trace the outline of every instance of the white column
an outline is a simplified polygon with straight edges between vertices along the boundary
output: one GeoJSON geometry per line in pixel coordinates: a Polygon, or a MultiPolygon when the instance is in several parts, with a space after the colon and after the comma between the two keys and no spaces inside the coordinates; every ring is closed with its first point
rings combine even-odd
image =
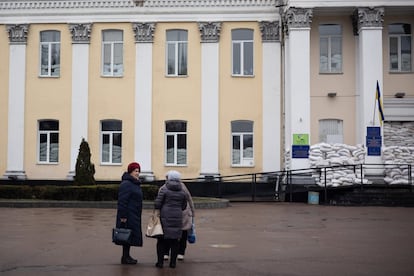
{"type": "Polygon", "coordinates": [[[312,11],[308,9],[300,9],[290,8],[287,14],[288,22],[289,48],[287,52],[289,64],[286,75],[286,79],[289,90],[285,92],[287,105],[286,110],[287,113],[286,120],[287,127],[291,132],[286,134],[289,136],[285,139],[291,143],[285,146],[290,148],[290,156],[291,160],[290,169],[302,169],[310,167],[308,158],[292,158],[292,154],[293,134],[303,134],[308,135],[310,144],[310,26],[312,11]]]}
{"type": "Polygon", "coordinates": [[[8,25],[7,30],[9,33],[10,44],[9,49],[9,84],[8,107],[8,129],[7,168],[4,177],[14,179],[26,179],[26,175],[24,169],[24,139],[25,117],[25,103],[26,59],[26,46],[28,29],[28,25],[8,25]]]}
{"type": "MultiPolygon", "coordinates": [[[[378,115],[378,107],[376,101],[376,84],[378,80],[383,97],[383,63],[382,32],[382,26],[383,8],[359,8],[358,13],[359,23],[358,27],[359,33],[358,45],[359,65],[359,70],[360,76],[358,84],[358,90],[360,94],[360,98],[358,106],[358,114],[360,114],[358,130],[360,140],[357,142],[366,145],[367,126],[375,126],[380,127],[378,115]]],[[[378,164],[382,163],[381,156],[367,156],[365,162],[378,164]]]]}
{"type": "Polygon", "coordinates": [[[261,22],[263,49],[262,57],[263,67],[262,69],[263,73],[262,86],[263,84],[263,106],[262,110],[263,122],[263,147],[262,151],[263,157],[262,164],[263,162],[263,172],[269,172],[281,170],[280,160],[281,161],[280,153],[281,154],[281,107],[281,48],[279,34],[279,22],[261,22]]]}
{"type": "Polygon", "coordinates": [[[221,24],[216,22],[214,23],[199,23],[199,27],[201,34],[201,38],[202,42],[201,47],[201,164],[200,177],[204,178],[219,175],[219,140],[219,80],[219,43],[218,45],[221,24]]]}
{"type": "Polygon", "coordinates": [[[69,28],[72,33],[72,87],[71,134],[71,157],[70,170],[67,178],[72,179],[75,174],[75,167],[80,145],[83,139],[88,140],[88,104],[89,68],[89,42],[90,38],[91,24],[70,24],[69,28]]]}
{"type": "Polygon", "coordinates": [[[152,82],[153,78],[152,74],[153,44],[153,33],[155,29],[155,23],[133,23],[133,28],[135,33],[136,47],[136,52],[135,101],[135,129],[134,134],[135,154],[134,159],[141,164],[141,177],[145,178],[146,181],[150,181],[154,180],[154,175],[152,169],[152,99],[152,82]]]}

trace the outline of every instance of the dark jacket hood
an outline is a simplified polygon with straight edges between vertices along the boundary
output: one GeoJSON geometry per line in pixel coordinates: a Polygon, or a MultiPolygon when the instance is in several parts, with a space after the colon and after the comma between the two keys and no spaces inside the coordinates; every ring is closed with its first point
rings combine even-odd
{"type": "Polygon", "coordinates": [[[180,181],[172,180],[167,180],[166,183],[166,187],[170,190],[174,191],[178,191],[182,190],[181,182],[180,181]]]}

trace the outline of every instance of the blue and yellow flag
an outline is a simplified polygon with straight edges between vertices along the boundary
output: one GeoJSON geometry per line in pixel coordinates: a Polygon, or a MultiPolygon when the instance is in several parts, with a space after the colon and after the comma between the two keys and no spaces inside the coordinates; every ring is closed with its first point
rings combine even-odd
{"type": "Polygon", "coordinates": [[[382,101],[381,96],[379,84],[378,80],[377,82],[376,91],[376,100],[378,104],[379,116],[379,117],[380,122],[381,126],[384,120],[384,117],[382,101]]]}

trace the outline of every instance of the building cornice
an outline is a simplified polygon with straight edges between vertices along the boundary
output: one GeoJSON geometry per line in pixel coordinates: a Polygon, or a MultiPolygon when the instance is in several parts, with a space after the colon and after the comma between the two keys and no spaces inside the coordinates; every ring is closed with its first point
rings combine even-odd
{"type": "Polygon", "coordinates": [[[163,22],[195,22],[199,21],[206,22],[235,21],[257,21],[257,17],[267,21],[272,21],[279,20],[278,8],[276,6],[279,0],[217,0],[213,1],[209,0],[147,0],[141,5],[137,5],[134,0],[26,0],[0,0],[0,24],[61,23],[78,23],[121,22],[163,22]]]}

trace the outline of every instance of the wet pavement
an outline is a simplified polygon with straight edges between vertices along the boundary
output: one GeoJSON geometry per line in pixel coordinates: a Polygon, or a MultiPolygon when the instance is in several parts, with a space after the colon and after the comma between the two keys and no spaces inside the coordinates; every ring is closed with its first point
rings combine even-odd
{"type": "MultiPolygon", "coordinates": [[[[120,265],[121,248],[111,243],[111,232],[115,217],[116,209],[74,208],[0,208],[0,274],[5,276],[24,275],[98,275],[102,276],[111,275],[270,275],[292,276],[301,275],[342,275],[409,276],[414,275],[414,209],[395,207],[348,207],[313,205],[298,203],[231,203],[230,207],[215,209],[199,209],[196,214],[197,244],[189,244],[184,262],[179,261],[175,269],[169,268],[167,262],[162,270],[154,267],[156,258],[155,239],[144,238],[144,246],[131,248],[131,255],[140,261],[137,265],[120,265]]],[[[143,213],[143,222],[148,220],[151,210],[145,209],[143,213]]]]}

